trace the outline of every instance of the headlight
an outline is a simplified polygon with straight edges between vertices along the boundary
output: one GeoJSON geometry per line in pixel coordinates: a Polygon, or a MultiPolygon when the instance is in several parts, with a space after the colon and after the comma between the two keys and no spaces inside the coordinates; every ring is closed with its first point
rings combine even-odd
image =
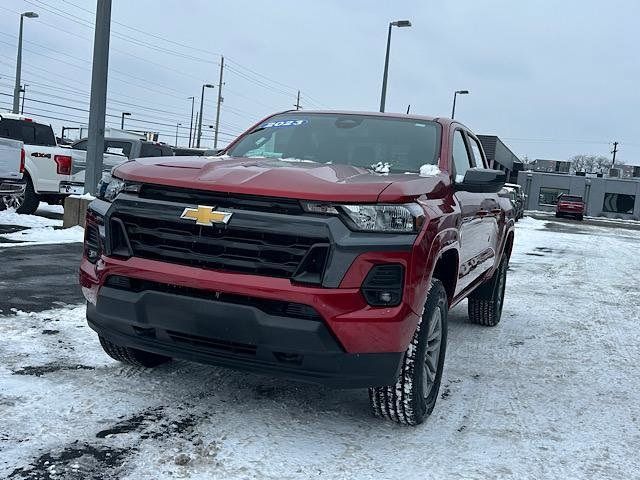
{"type": "Polygon", "coordinates": [[[139,185],[130,183],[111,175],[110,173],[103,173],[103,175],[97,186],[97,192],[96,197],[107,202],[112,202],[116,198],[118,194],[124,191],[137,193],[139,190],[139,185]]]}
{"type": "Polygon", "coordinates": [[[303,207],[307,212],[334,215],[340,215],[351,229],[360,231],[410,233],[418,232],[424,220],[424,213],[422,208],[416,203],[397,205],[389,204],[357,205],[331,205],[315,203],[303,203],[303,207]]]}

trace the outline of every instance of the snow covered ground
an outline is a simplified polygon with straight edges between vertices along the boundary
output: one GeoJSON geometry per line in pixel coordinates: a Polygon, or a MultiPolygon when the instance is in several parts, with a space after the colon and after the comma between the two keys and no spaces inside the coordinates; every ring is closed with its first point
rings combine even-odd
{"type": "Polygon", "coordinates": [[[58,205],[50,205],[42,202],[35,215],[18,214],[13,210],[0,211],[0,225],[16,227],[14,231],[6,232],[0,231],[0,248],[30,245],[41,245],[79,242],[83,242],[84,231],[82,227],[73,227],[62,230],[62,222],[63,207],[58,205]]]}
{"type": "Polygon", "coordinates": [[[527,219],[518,223],[516,244],[510,267],[503,320],[495,329],[466,324],[465,304],[451,311],[448,349],[441,394],[431,419],[417,428],[400,427],[369,416],[366,390],[338,391],[180,361],[152,370],[122,366],[103,355],[94,333],[85,325],[83,305],[34,313],[15,312],[0,318],[0,478],[141,479],[176,478],[211,479],[302,479],[317,478],[490,479],[501,478],[623,479],[640,478],[640,378],[639,287],[640,239],[637,231],[527,219]]]}

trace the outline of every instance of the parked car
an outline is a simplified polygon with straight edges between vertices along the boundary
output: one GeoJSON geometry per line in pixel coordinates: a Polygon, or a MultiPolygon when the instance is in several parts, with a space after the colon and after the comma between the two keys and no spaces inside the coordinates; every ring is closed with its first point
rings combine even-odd
{"type": "MultiPolygon", "coordinates": [[[[174,155],[172,148],[168,145],[160,142],[148,141],[142,138],[130,138],[108,137],[104,141],[103,172],[108,173],[116,166],[124,162],[138,158],[170,156],[174,155]]],[[[64,182],[63,187],[66,193],[84,193],[84,187],[86,166],[86,152],[88,143],[88,139],[84,138],[76,142],[71,145],[71,155],[73,159],[71,178],[66,182],[64,182]]]]}
{"type": "Polygon", "coordinates": [[[586,210],[586,206],[582,197],[575,195],[562,194],[558,198],[556,209],[556,217],[572,216],[578,220],[583,220],[583,217],[586,210]]]}
{"type": "Polygon", "coordinates": [[[524,217],[524,213],[525,197],[521,186],[517,184],[507,183],[506,182],[505,187],[508,191],[512,193],[512,202],[514,206],[514,212],[516,221],[524,217]]]}
{"type": "Polygon", "coordinates": [[[25,116],[5,113],[1,113],[0,118],[0,138],[22,141],[25,152],[25,170],[24,174],[25,186],[24,195],[19,199],[20,207],[16,210],[20,213],[33,213],[38,207],[40,201],[45,201],[49,203],[61,203],[67,195],[61,188],[61,184],[70,179],[72,159],[69,150],[58,146],[51,126],[39,123],[25,116]]]}
{"type": "Polygon", "coordinates": [[[104,351],[116,360],[149,368],[176,357],[340,387],[367,387],[374,414],[404,424],[419,424],[432,412],[438,395],[447,341],[447,312],[467,297],[470,322],[491,327],[500,321],[515,222],[504,210],[511,205],[498,195],[505,182],[505,172],[490,169],[477,137],[465,126],[449,119],[387,114],[288,111],[265,119],[234,141],[217,162],[194,158],[186,169],[180,159],[162,159],[123,163],[101,185],[99,198],[90,204],[79,280],[87,300],[87,323],[97,332],[104,351]]]}
{"type": "Polygon", "coordinates": [[[24,196],[25,185],[23,180],[23,176],[25,163],[25,153],[22,142],[18,140],[13,140],[4,138],[0,138],[0,211],[9,208],[18,209],[24,196]]]}

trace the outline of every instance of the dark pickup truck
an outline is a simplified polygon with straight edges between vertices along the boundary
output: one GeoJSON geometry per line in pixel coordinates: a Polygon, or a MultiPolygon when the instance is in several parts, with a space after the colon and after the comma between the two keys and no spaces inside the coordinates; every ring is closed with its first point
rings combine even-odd
{"type": "Polygon", "coordinates": [[[446,349],[448,310],[467,297],[470,322],[493,327],[500,321],[514,226],[510,200],[498,194],[505,182],[504,172],[489,169],[479,139],[465,126],[450,119],[398,114],[287,111],[267,118],[239,137],[218,157],[149,158],[123,164],[101,185],[99,198],[89,206],[80,281],[87,301],[87,318],[107,354],[120,361],[150,367],[176,357],[345,388],[368,388],[373,414],[404,424],[419,424],[432,412],[438,395],[446,349]]]}

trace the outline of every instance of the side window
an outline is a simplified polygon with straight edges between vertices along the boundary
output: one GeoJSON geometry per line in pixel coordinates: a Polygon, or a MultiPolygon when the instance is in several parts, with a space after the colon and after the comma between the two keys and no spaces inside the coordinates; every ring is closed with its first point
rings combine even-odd
{"type": "Polygon", "coordinates": [[[487,163],[482,153],[482,149],[478,141],[474,138],[469,135],[466,135],[474,157],[476,166],[482,168],[487,168],[487,163]]]}
{"type": "Polygon", "coordinates": [[[143,143],[141,147],[140,157],[158,157],[163,156],[162,150],[157,145],[150,143],[143,143]]]}
{"type": "Polygon", "coordinates": [[[461,130],[456,130],[454,134],[453,149],[453,161],[455,168],[455,182],[462,182],[466,172],[471,166],[471,160],[468,153],[462,132],[461,130]]]}
{"type": "Polygon", "coordinates": [[[128,142],[119,141],[111,140],[107,140],[104,147],[106,153],[110,153],[114,154],[123,155],[129,158],[130,153],[131,149],[131,144],[128,142]]]}

